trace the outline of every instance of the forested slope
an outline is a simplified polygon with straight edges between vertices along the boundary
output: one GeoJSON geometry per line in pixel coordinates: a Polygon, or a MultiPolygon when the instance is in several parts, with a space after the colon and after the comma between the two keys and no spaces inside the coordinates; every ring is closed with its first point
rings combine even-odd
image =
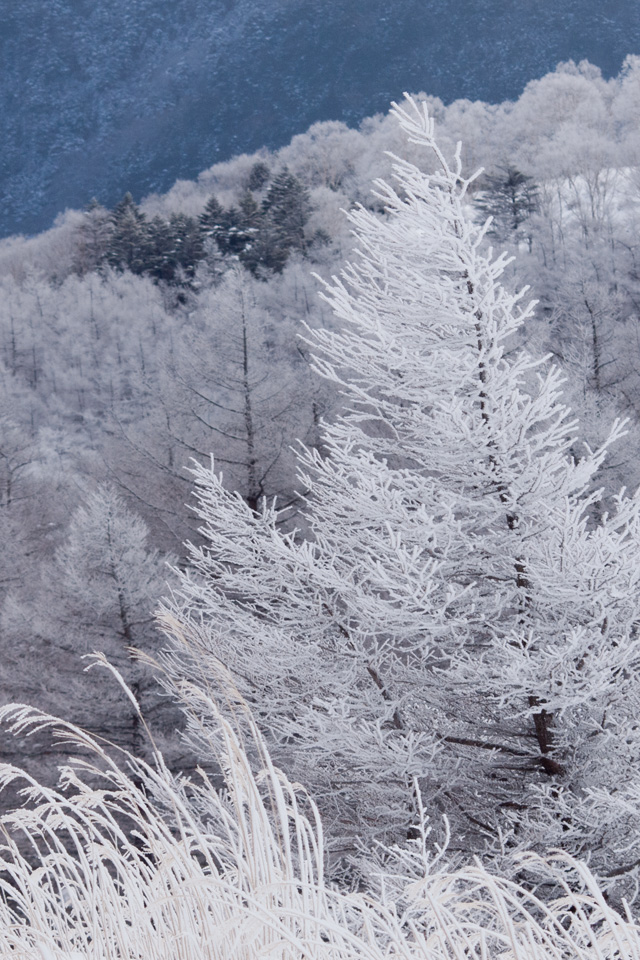
{"type": "Polygon", "coordinates": [[[406,87],[438,94],[447,103],[461,96],[496,102],[516,97],[527,79],[540,76],[561,60],[587,56],[610,76],[619,70],[625,55],[640,42],[640,14],[633,0],[615,3],[569,0],[560,5],[550,0],[525,5],[518,0],[487,0],[451,5],[440,0],[395,0],[392,16],[387,0],[281,0],[265,3],[252,0],[116,0],[23,0],[0,8],[0,135],[3,147],[0,163],[0,235],[45,229],[64,208],[80,206],[93,195],[110,206],[129,188],[137,199],[152,190],[166,190],[178,176],[192,177],[211,162],[261,147],[278,148],[314,121],[337,119],[353,124],[386,105],[406,87]]]}
{"type": "MultiPolygon", "coordinates": [[[[332,234],[312,223],[314,191],[275,157],[239,161],[241,191],[224,169],[196,221],[158,197],[143,213],[128,197],[111,213],[95,206],[29,248],[30,268],[9,248],[6,287],[3,530],[5,538],[2,632],[6,683],[67,719],[15,702],[0,712],[18,765],[0,763],[4,815],[0,853],[0,940],[10,955],[39,960],[148,956],[185,960],[203,957],[412,958],[534,960],[638,957],[640,649],[640,494],[616,486],[635,472],[634,246],[636,172],[631,164],[591,167],[538,177],[507,162],[483,176],[465,175],[460,149],[438,140],[427,103],[410,97],[392,111],[416,161],[393,157],[394,186],[378,178],[371,203],[347,211],[358,246],[337,277],[317,278],[327,316],[308,308],[303,348],[328,389],[322,396],[309,391],[303,357],[288,350],[287,304],[306,298],[305,270],[333,267],[332,234]],[[192,419],[230,474],[207,462],[195,469],[197,531],[156,619],[163,641],[153,632],[148,603],[162,589],[163,557],[152,545],[176,534],[149,504],[179,490],[173,456],[187,448],[192,419]],[[277,432],[295,427],[292,411],[312,424],[296,455],[298,494],[283,511],[262,496],[269,486],[292,490],[291,464],[278,456],[277,432]],[[512,267],[508,249],[517,250],[538,288],[544,313],[538,321],[512,267]],[[85,685],[78,682],[78,652],[102,646],[85,685]],[[138,493],[117,478],[126,445],[138,493]],[[576,419],[561,390],[567,374],[583,420],[576,419]],[[154,693],[150,664],[161,672],[165,700],[154,693]],[[51,789],[53,761],[72,751],[51,789]],[[602,474],[611,452],[622,445],[626,455],[602,474]],[[546,339],[557,361],[530,349],[546,339]],[[626,336],[628,373],[614,335],[626,336]],[[160,413],[133,433],[148,409],[160,413]]],[[[560,71],[565,90],[591,93],[599,77],[586,66],[560,71]]],[[[198,189],[181,186],[179,195],[197,202],[198,189]]]]}
{"type": "MultiPolygon", "coordinates": [[[[354,241],[342,212],[358,203],[384,219],[383,202],[370,192],[372,178],[391,175],[387,150],[425,164],[419,147],[406,144],[391,117],[377,114],[355,130],[335,121],[318,124],[280,150],[236,157],[137,205],[129,195],[111,210],[96,204],[66,214],[54,229],[32,239],[10,238],[0,244],[0,359],[2,363],[0,478],[2,532],[2,699],[38,702],[137,750],[142,736],[134,714],[106,674],[82,674],[78,655],[101,648],[118,664],[141,697],[144,711],[160,730],[170,734],[176,717],[125,652],[130,645],[157,652],[159,642],[150,617],[168,575],[164,560],[182,556],[184,538],[199,539],[190,507],[192,479],[185,469],[191,456],[204,463],[212,452],[228,486],[254,508],[266,497],[292,506],[284,528],[303,525],[292,448],[298,439],[321,452],[320,419],[332,420],[342,403],[340,387],[311,377],[303,324],[331,331],[338,323],[318,294],[312,271],[326,278],[339,270],[354,241]]],[[[617,413],[631,418],[627,440],[607,458],[610,486],[638,484],[637,423],[640,402],[638,318],[640,60],[630,57],[619,77],[607,81],[589,64],[568,65],[529,85],[517,102],[494,106],[480,102],[428,100],[443,150],[450,157],[462,139],[464,169],[486,168],[467,193],[468,212],[478,221],[494,216],[485,243],[519,256],[504,278],[509,287],[529,283],[539,308],[517,336],[537,353],[552,352],[567,373],[567,395],[582,420],[581,435],[597,448],[617,413]]],[[[168,745],[168,758],[183,763],[183,747],[173,739],[168,745]]],[[[34,744],[32,767],[49,766],[51,760],[34,744]]]]}

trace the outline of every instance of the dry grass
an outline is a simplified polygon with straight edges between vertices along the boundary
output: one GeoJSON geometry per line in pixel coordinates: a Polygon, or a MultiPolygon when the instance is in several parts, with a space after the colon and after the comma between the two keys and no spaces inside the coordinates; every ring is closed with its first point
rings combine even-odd
{"type": "Polygon", "coordinates": [[[427,850],[427,829],[404,850],[387,851],[383,871],[368,894],[333,889],[323,878],[323,833],[312,800],[273,766],[264,743],[247,709],[230,693],[238,721],[231,724],[202,692],[184,687],[181,694],[224,770],[227,792],[218,793],[204,775],[197,784],[174,779],[157,755],[154,768],[128,757],[128,773],[110,759],[104,747],[70,725],[22,705],[4,708],[0,715],[18,735],[44,728],[93,754],[96,763],[77,762],[62,769],[58,791],[43,788],[14,767],[1,769],[2,786],[20,780],[25,805],[3,818],[2,869],[0,913],[0,957],[15,960],[299,960],[332,960],[426,958],[433,960],[546,960],[640,958],[639,929],[608,906],[587,869],[560,854],[545,861],[531,856],[521,866],[556,892],[548,904],[518,885],[489,874],[479,863],[461,871],[448,868],[443,856],[431,858],[427,850]]]}

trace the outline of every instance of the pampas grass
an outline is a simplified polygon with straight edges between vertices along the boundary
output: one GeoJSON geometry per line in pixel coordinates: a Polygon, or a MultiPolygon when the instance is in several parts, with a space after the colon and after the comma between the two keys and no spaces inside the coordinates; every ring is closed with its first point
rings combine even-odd
{"type": "Polygon", "coordinates": [[[366,960],[423,958],[427,960],[614,960],[640,960],[640,931],[630,916],[622,916],[609,906],[586,867],[561,854],[522,858],[521,868],[539,884],[527,888],[488,873],[479,862],[461,870],[447,867],[445,853],[429,854],[426,816],[418,826],[418,839],[399,849],[385,851],[370,891],[351,892],[331,886],[323,875],[324,844],[321,825],[311,797],[274,767],[254,721],[229,681],[225,714],[201,690],[183,684],[180,694],[204,744],[208,742],[223,772],[227,789],[219,792],[201,770],[197,782],[173,777],[158,753],[151,765],[127,755],[115,763],[106,746],[72,725],[25,706],[6,706],[0,714],[14,734],[24,735],[46,728],[92,758],[73,761],[61,769],[58,789],[47,789],[13,766],[0,768],[1,786],[19,785],[23,805],[3,817],[0,853],[0,957],[17,960],[366,960]],[[550,903],[530,890],[554,890],[550,903]]]}

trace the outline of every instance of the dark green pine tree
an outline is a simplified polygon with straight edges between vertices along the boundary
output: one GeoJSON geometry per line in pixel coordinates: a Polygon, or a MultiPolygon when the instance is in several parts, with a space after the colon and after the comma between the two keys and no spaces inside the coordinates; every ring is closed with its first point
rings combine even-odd
{"type": "Polygon", "coordinates": [[[240,260],[246,268],[255,276],[259,275],[262,267],[267,267],[265,260],[265,255],[270,245],[268,241],[268,226],[261,206],[257,201],[251,191],[247,190],[240,201],[240,227],[243,239],[243,247],[239,255],[240,260]]]}
{"type": "Polygon", "coordinates": [[[131,194],[127,193],[112,212],[111,219],[113,229],[106,258],[109,264],[119,269],[127,269],[134,273],[140,274],[145,271],[148,256],[149,236],[149,226],[146,218],[135,203],[131,194]]]}
{"type": "Polygon", "coordinates": [[[224,209],[215,195],[212,195],[207,202],[203,212],[199,218],[200,229],[203,239],[212,239],[222,248],[222,238],[226,228],[226,215],[224,209]]]}
{"type": "Polygon", "coordinates": [[[172,240],[172,250],[174,269],[173,279],[177,270],[182,270],[187,277],[193,277],[198,262],[204,258],[204,248],[202,232],[198,220],[187,215],[175,213],[170,216],[169,229],[172,240]]]}
{"type": "Polygon", "coordinates": [[[262,213],[261,208],[251,191],[247,190],[241,199],[239,205],[242,225],[248,234],[255,234],[260,228],[262,220],[262,213]]]}
{"type": "Polygon", "coordinates": [[[539,207],[539,197],[538,188],[533,178],[510,166],[499,169],[496,174],[485,176],[482,183],[483,193],[476,201],[476,205],[485,216],[491,216],[493,220],[488,234],[502,242],[518,242],[525,239],[531,244],[530,232],[526,228],[527,222],[539,207]]]}
{"type": "Polygon", "coordinates": [[[148,248],[145,266],[145,272],[151,274],[155,279],[169,282],[173,279],[175,271],[174,243],[169,222],[160,216],[156,216],[149,224],[148,235],[148,248]]]}
{"type": "Polygon", "coordinates": [[[263,211],[274,226],[281,246],[288,251],[295,250],[305,252],[307,245],[305,234],[305,227],[310,217],[312,209],[309,192],[302,182],[285,167],[274,179],[267,192],[263,205],[263,211]]]}
{"type": "Polygon", "coordinates": [[[225,255],[238,257],[243,250],[246,242],[242,226],[242,212],[236,208],[224,209],[216,197],[212,196],[207,203],[199,221],[203,240],[211,239],[215,241],[221,253],[225,255]]]}
{"type": "Polygon", "coordinates": [[[260,191],[266,186],[271,176],[270,169],[264,161],[257,161],[251,169],[247,185],[249,191],[260,191]]]}
{"type": "Polygon", "coordinates": [[[251,190],[247,190],[240,201],[239,206],[225,210],[215,196],[211,197],[199,219],[203,239],[211,239],[215,241],[222,255],[236,257],[255,277],[282,271],[292,249],[305,253],[310,245],[305,235],[305,228],[312,211],[309,193],[300,180],[285,168],[272,182],[261,205],[257,201],[251,190]]]}

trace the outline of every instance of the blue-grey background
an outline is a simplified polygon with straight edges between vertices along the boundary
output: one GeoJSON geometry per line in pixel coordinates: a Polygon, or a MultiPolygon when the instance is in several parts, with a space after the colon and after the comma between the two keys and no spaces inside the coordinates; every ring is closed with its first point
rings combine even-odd
{"type": "Polygon", "coordinates": [[[351,124],[386,107],[406,89],[439,95],[446,103],[461,97],[497,102],[517,97],[528,80],[544,75],[561,60],[588,58],[609,76],[617,73],[626,54],[640,51],[640,3],[636,0],[0,0],[0,235],[44,229],[67,206],[81,207],[94,196],[111,206],[129,189],[137,199],[152,190],[165,190],[178,178],[191,178],[212,163],[263,146],[278,147],[319,119],[341,119],[351,124]]]}

